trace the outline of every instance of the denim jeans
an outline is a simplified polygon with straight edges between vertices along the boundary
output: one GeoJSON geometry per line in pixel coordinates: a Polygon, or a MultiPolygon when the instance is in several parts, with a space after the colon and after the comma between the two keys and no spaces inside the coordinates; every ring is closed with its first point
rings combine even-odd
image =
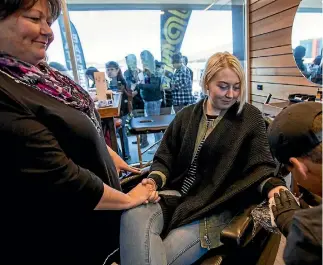
{"type": "Polygon", "coordinates": [[[200,236],[199,232],[200,222],[198,221],[182,226],[171,231],[163,241],[160,236],[163,229],[164,223],[162,211],[159,204],[142,205],[124,212],[121,218],[120,235],[120,243],[121,265],[190,265],[196,261],[205,254],[208,250],[200,246],[200,236]]]}
{"type": "Polygon", "coordinates": [[[122,134],[123,138],[123,142],[125,151],[125,156],[126,156],[130,157],[129,148],[129,143],[127,134],[126,129],[127,115],[121,117],[122,123],[122,128],[119,129],[122,129],[117,132],[120,134],[122,134]]]}
{"type": "MultiPolygon", "coordinates": [[[[144,108],[145,116],[156,116],[160,115],[161,104],[162,100],[158,100],[160,101],[144,101],[144,108]]],[[[154,134],[155,138],[155,142],[156,142],[162,139],[163,134],[161,133],[156,133],[154,134]]]]}

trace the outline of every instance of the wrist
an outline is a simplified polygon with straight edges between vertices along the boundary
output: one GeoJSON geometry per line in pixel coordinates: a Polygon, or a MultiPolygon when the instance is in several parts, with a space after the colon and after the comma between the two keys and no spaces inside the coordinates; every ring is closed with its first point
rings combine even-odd
{"type": "Polygon", "coordinates": [[[125,204],[125,208],[126,210],[132,208],[134,206],[134,202],[132,198],[128,192],[126,195],[125,193],[125,200],[126,198],[125,204]]]}

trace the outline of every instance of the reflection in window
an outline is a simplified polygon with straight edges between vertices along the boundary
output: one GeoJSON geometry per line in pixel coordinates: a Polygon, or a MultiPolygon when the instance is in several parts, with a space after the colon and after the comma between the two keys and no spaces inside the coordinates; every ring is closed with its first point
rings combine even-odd
{"type": "MultiPolygon", "coordinates": [[[[116,87],[115,81],[108,72],[114,71],[113,67],[107,68],[107,63],[112,61],[116,63],[116,69],[120,69],[127,83],[127,87],[134,95],[131,113],[127,118],[123,116],[122,121],[126,124],[130,116],[170,114],[186,105],[198,101],[202,96],[200,82],[206,61],[213,53],[227,51],[233,53],[244,63],[244,10],[243,1],[235,1],[241,4],[233,7],[229,1],[218,1],[218,5],[214,4],[206,11],[207,6],[197,5],[188,10],[179,6],[163,7],[151,5],[142,9],[137,5],[135,11],[131,5],[128,11],[126,5],[121,5],[123,10],[116,10],[116,5],[103,5],[101,10],[97,6],[89,4],[84,8],[76,7],[81,11],[73,10],[73,4],[69,5],[69,17],[78,34],[80,44],[83,51],[84,58],[87,70],[105,72],[108,84],[116,87]],[[175,87],[184,88],[184,83],[189,85],[185,88],[190,95],[181,95],[174,101],[174,94],[171,90],[175,87]],[[161,92],[161,100],[157,93],[150,93],[153,85],[158,85],[161,92]],[[181,64],[185,64],[189,69],[182,68],[181,64]],[[173,67],[180,63],[176,71],[173,67]],[[160,112],[154,109],[161,107],[160,112]]],[[[52,26],[57,40],[48,52],[50,60],[57,60],[61,63],[67,64],[62,43],[61,29],[57,22],[52,26]]],[[[128,140],[131,158],[129,162],[137,162],[135,138],[131,135],[128,140]]],[[[156,135],[141,136],[143,148],[159,139],[161,135],[156,135]]],[[[144,160],[150,160],[156,149],[145,154],[144,160]]],[[[88,76],[88,88],[94,87],[91,76],[88,76]]],[[[85,73],[86,69],[81,69],[85,73]]]]}
{"type": "Polygon", "coordinates": [[[318,84],[322,84],[322,52],[323,48],[322,39],[321,26],[319,26],[323,24],[323,18],[320,8],[319,11],[306,12],[304,13],[299,10],[296,14],[293,26],[292,41],[292,45],[294,57],[296,64],[303,75],[311,81],[318,84]]]}

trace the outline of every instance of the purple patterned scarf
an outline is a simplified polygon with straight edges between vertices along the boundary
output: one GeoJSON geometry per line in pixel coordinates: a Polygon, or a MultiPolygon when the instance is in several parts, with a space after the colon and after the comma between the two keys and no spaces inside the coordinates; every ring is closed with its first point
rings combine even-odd
{"type": "Polygon", "coordinates": [[[94,110],[95,106],[89,94],[80,86],[66,76],[57,71],[52,69],[46,63],[42,62],[37,65],[37,67],[4,53],[0,52],[0,72],[13,79],[16,83],[21,83],[40,91],[60,101],[69,106],[81,111],[89,117],[99,133],[102,131],[98,120],[96,117],[94,110]]]}

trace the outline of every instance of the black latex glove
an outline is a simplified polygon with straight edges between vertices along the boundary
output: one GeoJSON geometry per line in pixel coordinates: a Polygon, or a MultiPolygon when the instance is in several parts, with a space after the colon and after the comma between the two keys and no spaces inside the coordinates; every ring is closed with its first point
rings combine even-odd
{"type": "Polygon", "coordinates": [[[292,220],[295,211],[299,210],[300,208],[297,202],[294,198],[292,194],[289,190],[282,190],[278,193],[280,194],[276,193],[274,195],[275,205],[272,206],[272,210],[277,226],[285,237],[287,237],[292,220]]]}

